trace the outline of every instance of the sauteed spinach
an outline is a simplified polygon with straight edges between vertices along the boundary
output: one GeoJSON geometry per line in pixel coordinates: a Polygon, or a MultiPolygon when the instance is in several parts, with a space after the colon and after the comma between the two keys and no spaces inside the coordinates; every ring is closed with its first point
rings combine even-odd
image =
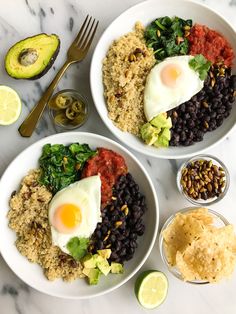
{"type": "Polygon", "coordinates": [[[192,26],[192,20],[184,20],[178,17],[171,18],[167,16],[158,18],[152,22],[146,29],[145,34],[145,38],[147,42],[148,47],[152,47],[154,49],[154,53],[157,60],[160,61],[167,57],[178,55],[186,55],[188,52],[188,42],[187,38],[190,33],[190,29],[192,26]]]}
{"type": "Polygon", "coordinates": [[[96,154],[96,151],[91,150],[89,146],[85,144],[74,143],[68,146],[65,146],[61,144],[53,144],[55,145],[48,144],[44,145],[42,154],[39,160],[39,164],[42,171],[40,178],[40,183],[48,187],[50,191],[54,194],[58,191],[72,183],[78,180],[80,176],[81,170],[84,164],[88,159],[96,154]]]}

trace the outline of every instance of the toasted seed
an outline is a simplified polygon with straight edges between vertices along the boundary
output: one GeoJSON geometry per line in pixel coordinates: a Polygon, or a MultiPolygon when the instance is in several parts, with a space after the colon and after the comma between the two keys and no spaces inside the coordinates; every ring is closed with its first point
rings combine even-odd
{"type": "Polygon", "coordinates": [[[127,208],[127,204],[125,204],[121,207],[121,211],[123,211],[127,208]]]}
{"type": "Polygon", "coordinates": [[[188,37],[190,35],[190,31],[186,31],[184,35],[186,37],[188,37]]]}
{"type": "Polygon", "coordinates": [[[193,195],[194,190],[192,187],[189,191],[190,196],[192,193],[193,195]]]}
{"type": "Polygon", "coordinates": [[[204,127],[208,129],[209,127],[209,125],[207,121],[204,121],[204,127]]]}
{"type": "Polygon", "coordinates": [[[112,231],[108,230],[107,234],[103,241],[106,241],[109,237],[111,232],[112,231]]]}
{"type": "Polygon", "coordinates": [[[208,191],[211,192],[212,192],[212,185],[209,183],[208,182],[207,187],[208,191]]]}
{"type": "Polygon", "coordinates": [[[190,30],[191,27],[187,25],[186,24],[183,28],[185,29],[183,30],[190,30]]]}
{"type": "Polygon", "coordinates": [[[208,108],[209,106],[207,102],[205,101],[202,102],[203,107],[208,108]]]}
{"type": "Polygon", "coordinates": [[[159,38],[161,35],[161,33],[159,29],[157,29],[156,33],[159,38]]]}
{"type": "Polygon", "coordinates": [[[122,225],[122,221],[116,221],[115,223],[115,227],[118,228],[122,225]]]}
{"type": "Polygon", "coordinates": [[[129,61],[131,62],[136,61],[136,58],[135,54],[131,53],[129,56],[129,61]]]}

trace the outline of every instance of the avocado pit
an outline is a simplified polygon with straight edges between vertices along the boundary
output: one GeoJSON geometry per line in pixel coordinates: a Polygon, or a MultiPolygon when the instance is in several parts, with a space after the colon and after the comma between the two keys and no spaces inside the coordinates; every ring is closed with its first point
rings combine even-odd
{"type": "Polygon", "coordinates": [[[28,48],[29,49],[25,49],[20,53],[19,57],[19,61],[21,65],[25,66],[29,66],[35,63],[37,60],[39,56],[39,55],[36,49],[28,48]]]}

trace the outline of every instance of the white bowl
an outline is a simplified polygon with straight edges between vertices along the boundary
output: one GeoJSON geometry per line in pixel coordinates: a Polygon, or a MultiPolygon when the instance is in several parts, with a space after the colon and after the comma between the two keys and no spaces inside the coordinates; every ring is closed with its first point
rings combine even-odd
{"type": "Polygon", "coordinates": [[[157,197],[152,183],[147,173],[139,161],[125,148],[113,141],[104,137],[90,133],[70,132],[55,135],[45,138],[37,142],[26,149],[15,158],[3,174],[0,183],[0,250],[2,255],[6,262],[19,278],[32,287],[40,291],[50,295],[64,298],[79,299],[83,299],[93,297],[107,293],[119,287],[132,277],[139,269],[143,264],[149,255],[154,244],[157,233],[159,220],[159,210],[157,197]],[[19,253],[14,243],[16,239],[15,232],[8,227],[8,220],[6,216],[9,209],[9,200],[12,192],[18,188],[21,180],[29,170],[38,166],[38,159],[41,154],[43,145],[47,143],[56,144],[54,143],[69,144],[74,142],[87,143],[93,148],[100,147],[105,147],[113,150],[122,155],[125,159],[130,173],[132,174],[146,198],[148,210],[145,214],[144,222],[148,227],[140,240],[143,244],[138,246],[133,258],[125,264],[125,272],[121,275],[113,275],[103,276],[97,286],[89,286],[84,279],[79,279],[71,283],[66,283],[61,280],[56,280],[52,282],[48,281],[43,274],[41,267],[36,264],[31,263],[19,253]]]}
{"type": "MultiPolygon", "coordinates": [[[[188,147],[172,147],[160,149],[146,145],[137,137],[131,134],[122,131],[116,127],[108,117],[106,103],[103,94],[104,91],[102,79],[102,62],[110,45],[116,39],[132,30],[136,21],[141,21],[144,25],[148,25],[151,21],[158,17],[165,16],[177,16],[188,19],[192,19],[194,23],[204,24],[222,33],[230,41],[236,56],[236,34],[232,27],[225,21],[223,17],[206,6],[198,3],[187,0],[149,0],[134,6],[127,10],[111,23],[111,25],[105,30],[98,43],[93,55],[90,72],[90,82],[93,99],[98,112],[101,118],[110,131],[123,143],[133,149],[148,156],[157,157],[167,159],[177,159],[190,157],[203,151],[215,145],[224,139],[233,128],[235,126],[236,106],[234,106],[229,117],[223,122],[222,126],[212,132],[206,133],[203,141],[188,147]]],[[[233,69],[235,73],[235,65],[233,69]]]]}

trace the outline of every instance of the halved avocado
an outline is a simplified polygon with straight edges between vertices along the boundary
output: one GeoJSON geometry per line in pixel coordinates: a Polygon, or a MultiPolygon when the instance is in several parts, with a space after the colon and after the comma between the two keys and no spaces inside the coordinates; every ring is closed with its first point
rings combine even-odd
{"type": "Polygon", "coordinates": [[[49,35],[42,33],[25,39],[18,42],[13,46],[9,50],[6,55],[5,60],[5,68],[8,74],[12,77],[18,79],[37,79],[43,76],[50,68],[54,62],[58,54],[60,47],[60,40],[58,36],[54,34],[49,35]]]}

